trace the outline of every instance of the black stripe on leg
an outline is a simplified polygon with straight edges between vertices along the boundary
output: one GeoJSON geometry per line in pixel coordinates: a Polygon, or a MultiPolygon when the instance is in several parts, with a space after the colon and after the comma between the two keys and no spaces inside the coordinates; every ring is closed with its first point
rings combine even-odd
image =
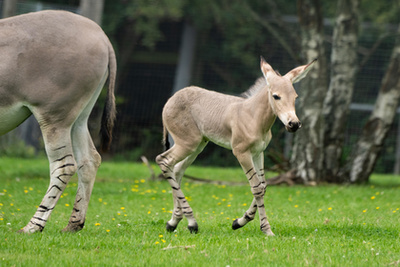
{"type": "Polygon", "coordinates": [[[48,221],[39,217],[32,217],[35,219],[45,222],[46,222],[48,221]]]}
{"type": "Polygon", "coordinates": [[[63,157],[59,159],[54,160],[53,162],[61,161],[68,157],[72,157],[72,154],[68,154],[63,157]]]}
{"type": "Polygon", "coordinates": [[[59,147],[53,150],[54,151],[55,151],[65,148],[67,146],[62,146],[60,147],[59,147]]]}
{"type": "Polygon", "coordinates": [[[73,166],[74,168],[75,164],[71,163],[67,163],[69,164],[65,164],[55,169],[51,174],[52,174],[56,171],[63,168],[70,166],[73,166]]]}
{"type": "Polygon", "coordinates": [[[246,172],[246,175],[251,171],[254,169],[252,168],[250,169],[246,172]]]}
{"type": "Polygon", "coordinates": [[[257,173],[253,173],[253,175],[248,179],[249,181],[253,179],[256,174],[257,173]]]}
{"type": "Polygon", "coordinates": [[[46,194],[52,190],[54,188],[59,189],[57,190],[62,191],[60,187],[56,185],[53,185],[47,192],[46,194]]]}

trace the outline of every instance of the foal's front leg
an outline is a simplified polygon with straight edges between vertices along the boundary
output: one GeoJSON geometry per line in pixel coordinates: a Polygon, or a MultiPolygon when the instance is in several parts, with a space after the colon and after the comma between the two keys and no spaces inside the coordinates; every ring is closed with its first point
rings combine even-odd
{"type": "MultiPolygon", "coordinates": [[[[237,219],[233,222],[232,227],[233,230],[236,230],[244,226],[251,221],[254,220],[256,212],[257,212],[257,205],[256,200],[254,197],[248,210],[244,213],[243,217],[237,219]]],[[[254,157],[253,158],[253,164],[254,164],[257,175],[261,182],[266,186],[265,174],[264,173],[264,156],[261,152],[258,156],[254,157]]]]}
{"type": "Polygon", "coordinates": [[[264,203],[264,197],[266,185],[264,176],[261,173],[259,161],[262,159],[260,155],[257,160],[255,160],[254,164],[250,153],[247,152],[242,154],[235,154],[239,161],[242,167],[246,174],[246,176],[249,181],[254,198],[251,207],[246,212],[243,217],[239,219],[234,222],[233,229],[237,229],[243,226],[248,222],[254,219],[255,213],[255,206],[259,210],[260,222],[260,228],[262,232],[269,236],[273,236],[274,235],[272,231],[266,215],[264,203]]]}

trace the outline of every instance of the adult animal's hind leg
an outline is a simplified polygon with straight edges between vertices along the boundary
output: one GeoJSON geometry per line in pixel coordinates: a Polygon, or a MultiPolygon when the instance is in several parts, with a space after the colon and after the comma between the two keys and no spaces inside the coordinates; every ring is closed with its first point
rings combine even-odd
{"type": "Polygon", "coordinates": [[[75,173],[77,169],[75,159],[73,154],[70,135],[71,131],[71,127],[65,127],[58,125],[52,125],[48,127],[41,126],[43,136],[46,150],[50,165],[50,184],[44,197],[35,214],[30,221],[24,228],[20,230],[21,232],[30,233],[42,231],[66,186],[70,179],[75,173]]]}
{"type": "Polygon", "coordinates": [[[97,100],[107,77],[107,74],[105,74],[99,85],[83,111],[81,113],[74,124],[71,131],[72,143],[74,153],[77,164],[78,180],[78,186],[74,205],[72,213],[67,226],[62,230],[65,232],[75,232],[81,230],[84,226],[87,211],[90,198],[98,169],[101,163],[101,157],[94,145],[88,129],[88,119],[94,105],[97,100]]]}
{"type": "Polygon", "coordinates": [[[168,181],[172,189],[174,202],[174,210],[171,219],[167,222],[166,229],[169,231],[174,231],[184,215],[188,220],[188,228],[190,232],[197,233],[198,231],[198,225],[193,215],[193,211],[187,201],[180,187],[180,182],[184,171],[194,160],[204,147],[207,144],[205,143],[197,147],[194,151],[185,148],[176,144],[173,147],[156,157],[156,161],[162,171],[164,176],[168,181]],[[177,167],[177,174],[174,170],[176,164],[180,164],[177,167]]]}
{"type": "Polygon", "coordinates": [[[81,230],[84,226],[87,211],[89,202],[98,168],[101,162],[101,158],[94,145],[87,127],[86,123],[78,123],[73,127],[72,134],[72,140],[74,153],[77,163],[78,181],[78,185],[76,197],[72,213],[67,226],[62,230],[65,232],[75,232],[81,230]]]}

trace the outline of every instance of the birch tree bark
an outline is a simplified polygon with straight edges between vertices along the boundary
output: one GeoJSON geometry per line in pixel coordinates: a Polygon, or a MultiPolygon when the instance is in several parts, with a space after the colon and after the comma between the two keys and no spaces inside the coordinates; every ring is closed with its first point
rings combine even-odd
{"type": "Polygon", "coordinates": [[[321,158],[322,152],[322,141],[321,130],[323,126],[322,109],[323,100],[326,93],[327,83],[327,66],[324,47],[323,22],[320,0],[300,0],[298,3],[298,14],[301,27],[302,49],[302,53],[305,57],[305,62],[309,62],[318,57],[317,62],[306,78],[301,83],[298,91],[299,97],[296,111],[302,123],[302,129],[295,134],[294,143],[291,159],[291,167],[296,178],[300,178],[306,184],[313,184],[317,183],[320,176],[320,172],[322,164],[321,158]]]}
{"type": "Polygon", "coordinates": [[[104,6],[104,0],[80,0],[80,4],[81,14],[82,15],[89,18],[94,21],[98,24],[101,25],[102,18],[104,6]]]}
{"type": "Polygon", "coordinates": [[[375,166],[378,156],[382,149],[383,143],[392,124],[399,104],[400,94],[400,26],[399,24],[396,42],[391,57],[389,65],[380,87],[377,100],[373,111],[371,115],[363,129],[362,135],[357,143],[347,164],[343,175],[350,183],[358,183],[367,182],[375,166]]]}
{"type": "Polygon", "coordinates": [[[16,15],[17,5],[17,0],[5,0],[3,1],[2,14],[2,18],[10,17],[16,15]]]}
{"type": "Polygon", "coordinates": [[[350,105],[352,98],[358,64],[357,55],[359,20],[359,0],[338,0],[337,15],[333,33],[333,40],[331,56],[331,68],[329,88],[324,102],[323,113],[325,123],[323,136],[324,142],[323,171],[323,180],[330,182],[341,182],[338,173],[340,169],[344,135],[350,105]]]}

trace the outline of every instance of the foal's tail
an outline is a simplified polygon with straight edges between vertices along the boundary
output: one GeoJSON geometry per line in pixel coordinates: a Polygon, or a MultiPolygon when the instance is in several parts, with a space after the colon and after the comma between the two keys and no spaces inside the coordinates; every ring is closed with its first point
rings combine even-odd
{"type": "Polygon", "coordinates": [[[163,138],[162,142],[164,146],[165,151],[169,149],[170,147],[170,145],[168,135],[168,131],[166,127],[164,125],[163,127],[163,138]]]}
{"type": "Polygon", "coordinates": [[[101,137],[101,151],[105,152],[109,150],[112,139],[112,132],[116,116],[116,109],[115,98],[114,94],[116,77],[117,67],[116,59],[114,50],[110,42],[109,47],[109,67],[108,65],[109,70],[108,89],[105,102],[101,123],[101,131],[100,129],[101,137]]]}

